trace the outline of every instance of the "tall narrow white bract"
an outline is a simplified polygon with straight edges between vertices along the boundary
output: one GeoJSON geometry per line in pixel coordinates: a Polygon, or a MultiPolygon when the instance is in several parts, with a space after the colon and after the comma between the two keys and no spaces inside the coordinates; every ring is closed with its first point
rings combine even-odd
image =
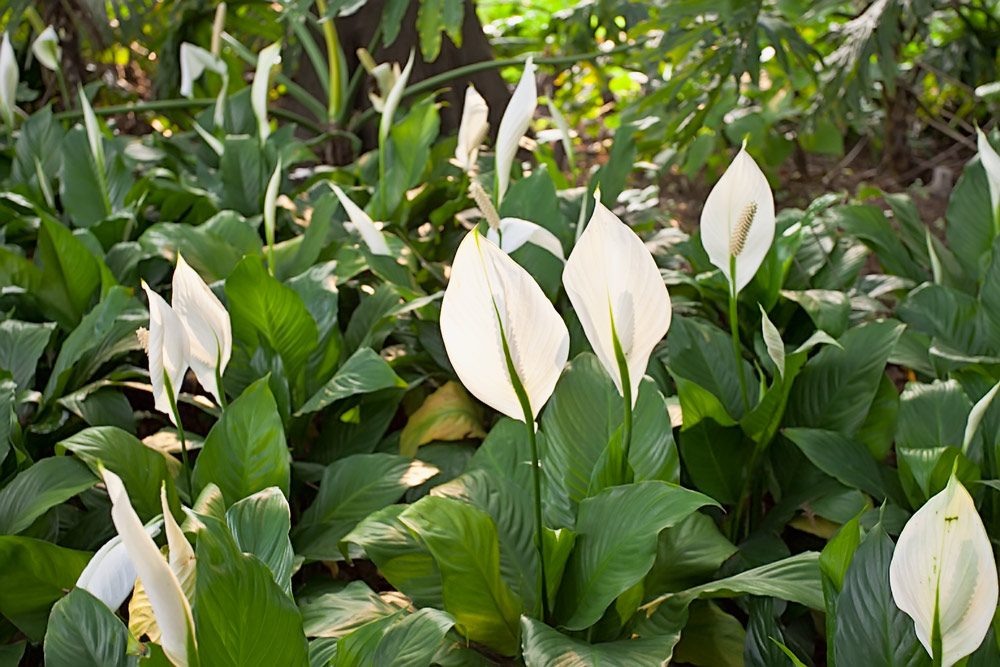
{"type": "Polygon", "coordinates": [[[161,488],[161,507],[163,515],[164,529],[167,539],[170,567],[176,577],[185,595],[189,600],[193,599],[194,593],[196,570],[196,560],[194,550],[184,535],[183,531],[171,513],[168,503],[165,484],[161,488]]]}
{"type": "Polygon", "coordinates": [[[498,245],[505,253],[510,254],[525,244],[529,242],[542,248],[560,259],[565,260],[562,247],[557,237],[548,230],[533,222],[517,218],[500,218],[497,229],[490,227],[487,233],[487,238],[492,242],[498,245]]]}
{"type": "Polygon", "coordinates": [[[978,648],[990,627],[998,604],[998,577],[992,547],[973,500],[966,489],[953,475],[945,489],[928,500],[909,520],[899,537],[890,566],[890,585],[895,604],[914,620],[916,636],[931,655],[935,612],[938,617],[941,639],[942,667],[949,667],[978,648]]]}
{"type": "Polygon", "coordinates": [[[186,328],[176,312],[142,280],[142,287],[146,293],[149,301],[150,324],[145,345],[149,361],[149,371],[156,409],[168,415],[176,426],[176,421],[170,405],[171,401],[164,378],[165,374],[169,378],[173,394],[172,399],[176,401],[189,364],[190,352],[189,336],[186,328]]]}
{"type": "Polygon", "coordinates": [[[404,68],[394,82],[391,88],[385,98],[380,124],[379,133],[380,141],[384,142],[388,136],[392,125],[395,112],[400,102],[414,63],[414,52],[411,51],[409,58],[404,68]]]}
{"type": "Polygon", "coordinates": [[[526,60],[522,75],[503,115],[498,131],[495,153],[495,163],[497,182],[497,191],[496,195],[498,207],[509,185],[511,167],[521,139],[529,127],[537,106],[537,91],[535,77],[535,66],[531,57],[526,60]]]}
{"type": "Polygon", "coordinates": [[[615,383],[619,393],[623,393],[623,384],[614,348],[612,331],[617,335],[628,369],[631,399],[634,406],[652,349],[666,335],[671,319],[671,302],[664,282],[652,256],[635,233],[600,202],[599,195],[595,193],[597,201],[590,221],[570,255],[563,273],[563,281],[568,295],[594,351],[615,383]]]}
{"type": "Polygon", "coordinates": [[[488,128],[488,117],[489,109],[486,102],[471,83],[467,87],[458,134],[454,164],[467,172],[475,167],[480,147],[486,136],[488,128]]]}
{"type": "Polygon", "coordinates": [[[172,282],[172,307],[187,333],[189,344],[189,363],[200,384],[214,396],[217,403],[221,404],[222,387],[218,386],[216,370],[218,366],[218,378],[222,377],[231,355],[233,341],[230,317],[225,307],[199,275],[179,254],[172,282]]]}
{"type": "Polygon", "coordinates": [[[359,207],[336,185],[332,185],[333,190],[348,216],[372,254],[390,256],[391,254],[382,232],[377,228],[373,220],[359,207]]]}
{"type": "Polygon", "coordinates": [[[181,76],[180,95],[192,99],[194,82],[201,77],[206,70],[214,72],[222,77],[222,83],[216,101],[216,106],[213,120],[216,126],[222,125],[224,118],[223,114],[228,84],[228,71],[222,59],[199,46],[185,42],[180,45],[180,58],[181,76]]]}
{"type": "Polygon", "coordinates": [[[1000,157],[991,144],[983,131],[977,127],[977,140],[978,154],[987,176],[993,214],[995,219],[1000,203],[1000,157]]]}
{"type": "Polygon", "coordinates": [[[41,32],[32,44],[32,51],[38,62],[48,69],[54,71],[58,70],[60,67],[62,52],[58,36],[53,26],[50,25],[41,32]]]}
{"type": "Polygon", "coordinates": [[[212,35],[210,44],[211,50],[211,54],[216,57],[220,56],[221,52],[221,48],[222,34],[224,30],[227,10],[227,6],[225,2],[220,2],[217,6],[213,22],[212,35]]]}
{"type": "Polygon", "coordinates": [[[737,156],[709,194],[701,215],[701,236],[703,245],[712,263],[720,269],[737,293],[750,282],[762,263],[773,240],[775,229],[775,215],[772,191],[763,173],[747,152],[744,144],[737,156]],[[730,259],[735,256],[735,280],[730,274],[730,259]]]}
{"type": "Polygon", "coordinates": [[[251,87],[251,105],[258,123],[258,130],[260,141],[265,141],[270,133],[270,125],[267,113],[267,104],[270,87],[270,76],[272,68],[280,61],[281,42],[278,41],[264,48],[258,55],[257,64],[253,81],[251,87]]]}
{"type": "Polygon", "coordinates": [[[440,323],[443,341],[450,360],[461,382],[480,400],[513,419],[525,421],[525,416],[515,391],[504,351],[504,338],[507,344],[514,372],[526,392],[533,420],[550,396],[568,357],[569,335],[565,324],[533,278],[497,246],[474,230],[465,237],[457,251],[441,307],[440,323]]]}
{"type": "MultiPolygon", "coordinates": [[[[92,557],[76,582],[76,586],[86,590],[106,604],[112,610],[117,610],[133,590],[136,578],[136,572],[121,536],[116,535],[105,543],[92,557]]],[[[159,534],[163,521],[158,521],[144,529],[151,538],[159,534]]]]}
{"type": "Polygon", "coordinates": [[[16,104],[16,92],[19,80],[19,71],[16,57],[10,42],[9,33],[5,32],[0,43],[0,119],[12,127],[14,116],[14,111],[16,104]]]}
{"type": "Polygon", "coordinates": [[[187,667],[192,657],[197,661],[197,649],[191,609],[176,577],[154,542],[146,532],[132,506],[121,479],[112,472],[104,469],[103,476],[112,504],[112,519],[150,601],[157,623],[161,630],[161,645],[168,659],[178,667],[187,667]]]}

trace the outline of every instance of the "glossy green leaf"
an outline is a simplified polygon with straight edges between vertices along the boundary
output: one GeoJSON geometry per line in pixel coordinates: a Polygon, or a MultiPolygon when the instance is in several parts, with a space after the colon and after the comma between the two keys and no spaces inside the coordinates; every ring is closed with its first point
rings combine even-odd
{"type": "Polygon", "coordinates": [[[462,26],[464,11],[464,4],[462,0],[420,0],[420,7],[417,20],[417,26],[420,36],[420,47],[425,60],[431,63],[437,59],[441,46],[442,32],[446,32],[457,47],[461,45],[462,26]]]}
{"type": "Polygon", "coordinates": [[[784,431],[784,435],[796,445],[808,459],[822,471],[848,486],[853,487],[880,498],[885,498],[888,494],[877,464],[868,449],[855,440],[835,431],[799,428],[789,428],[784,431]]]}
{"type": "Polygon", "coordinates": [[[981,277],[986,261],[985,255],[991,246],[995,235],[992,207],[986,174],[981,164],[971,164],[965,168],[952,193],[946,214],[946,234],[948,245],[953,251],[967,273],[972,277],[977,279],[981,277]]]}
{"type": "Polygon", "coordinates": [[[68,229],[59,223],[44,219],[41,224],[35,261],[41,270],[41,282],[37,296],[63,328],[70,329],[77,324],[88,309],[91,298],[101,282],[99,263],[84,243],[68,229]]]}
{"type": "Polygon", "coordinates": [[[850,305],[847,293],[829,290],[812,290],[794,291],[786,290],[781,292],[782,296],[795,302],[803,308],[809,316],[817,329],[824,331],[834,337],[838,337],[843,334],[847,326],[850,312],[850,305]]]}
{"type": "Polygon", "coordinates": [[[406,384],[377,352],[367,347],[362,347],[354,353],[325,385],[310,398],[295,415],[300,415],[319,411],[337,401],[352,396],[394,387],[406,388],[406,384]]]}
{"type": "Polygon", "coordinates": [[[617,667],[643,667],[666,664],[671,657],[676,637],[664,636],[624,640],[592,644],[566,636],[555,629],[529,617],[521,616],[524,661],[528,667],[549,667],[555,665],[562,667],[599,667],[613,664],[617,667]]]}
{"type": "Polygon", "coordinates": [[[656,558],[652,567],[644,580],[644,587],[647,598],[664,593],[682,590],[708,581],[723,563],[737,551],[737,547],[722,535],[712,518],[703,513],[695,513],[679,523],[660,532],[657,543],[656,558]]]}
{"type": "Polygon", "coordinates": [[[228,505],[272,486],[278,487],[287,496],[290,482],[289,456],[282,423],[273,397],[267,383],[267,378],[262,378],[247,388],[239,398],[232,402],[210,431],[194,466],[193,483],[198,492],[212,482],[219,487],[228,505]]]}
{"type": "Polygon", "coordinates": [[[133,641],[125,624],[105,604],[83,589],[76,588],[55,604],[50,615],[44,642],[45,664],[51,667],[124,667],[137,665],[137,656],[127,654],[133,641]]]}
{"type": "Polygon", "coordinates": [[[352,581],[339,591],[325,593],[300,601],[304,630],[307,636],[339,638],[347,635],[368,623],[384,618],[398,612],[399,608],[388,603],[371,590],[363,581],[352,581]]]}
{"type": "Polygon", "coordinates": [[[289,504],[278,487],[270,487],[236,502],[226,512],[226,522],[241,551],[258,557],[270,570],[276,583],[290,596],[294,554],[289,537],[291,521],[289,504]]]}
{"type": "Polygon", "coordinates": [[[731,505],[737,502],[742,491],[747,464],[752,453],[752,444],[745,442],[742,431],[737,427],[724,428],[710,419],[704,419],[691,428],[681,431],[679,437],[680,451],[687,471],[695,487],[720,502],[731,505]]]}
{"type": "Polygon", "coordinates": [[[374,653],[372,664],[388,667],[423,667],[430,664],[447,633],[455,623],[450,615],[435,609],[422,609],[403,617],[393,625],[383,636],[374,653]]]}
{"type": "Polygon", "coordinates": [[[19,392],[32,388],[37,363],[45,349],[54,328],[54,324],[38,324],[13,320],[0,321],[0,369],[7,370],[12,374],[19,392]]]}
{"type": "Polygon", "coordinates": [[[63,502],[94,485],[97,481],[96,477],[79,461],[66,457],[48,457],[40,460],[19,474],[0,491],[0,535],[13,535],[19,533],[50,508],[63,502]]]}
{"type": "Polygon", "coordinates": [[[744,644],[747,634],[739,620],[721,610],[715,603],[708,601],[697,601],[690,607],[688,620],[682,633],[680,641],[674,649],[674,659],[680,663],[689,663],[695,665],[711,665],[719,667],[742,667],[744,663],[744,644]]]}

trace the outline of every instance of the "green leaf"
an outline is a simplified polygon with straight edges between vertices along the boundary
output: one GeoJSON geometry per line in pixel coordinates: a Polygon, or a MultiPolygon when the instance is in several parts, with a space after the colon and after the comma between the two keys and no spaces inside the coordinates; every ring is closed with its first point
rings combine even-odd
{"type": "Polygon", "coordinates": [[[384,635],[378,645],[371,664],[387,667],[424,667],[430,664],[447,633],[454,624],[454,620],[450,615],[435,609],[420,609],[396,622],[384,635]]]}
{"type": "Polygon", "coordinates": [[[98,480],[81,462],[65,457],[49,457],[40,460],[19,474],[5,487],[0,491],[0,535],[13,535],[19,533],[50,508],[63,502],[92,487],[98,480]]]}
{"type": "Polygon", "coordinates": [[[135,510],[143,521],[147,521],[162,512],[160,496],[161,485],[166,483],[168,498],[172,506],[176,506],[177,498],[173,478],[169,471],[167,459],[163,453],[146,445],[134,436],[116,427],[92,427],[81,431],[66,439],[59,442],[59,446],[76,454],[91,470],[95,475],[100,475],[100,465],[121,477],[135,510]]]}
{"type": "Polygon", "coordinates": [[[8,372],[0,370],[0,465],[4,462],[12,443],[13,437],[20,432],[19,423],[17,416],[14,410],[15,405],[16,385],[8,372]]]}
{"type": "Polygon", "coordinates": [[[254,556],[242,553],[225,526],[206,517],[206,527],[199,532],[196,554],[197,574],[195,585],[195,628],[202,664],[239,667],[286,665],[291,667],[308,665],[307,648],[302,618],[297,607],[276,582],[267,566],[254,556]]]}
{"type": "Polygon", "coordinates": [[[388,603],[371,590],[363,581],[353,581],[341,590],[322,594],[312,598],[301,600],[300,604],[305,634],[310,637],[325,637],[340,638],[371,622],[384,618],[398,612],[399,608],[388,603]]]}
{"type": "Polygon", "coordinates": [[[204,446],[196,461],[193,473],[193,483],[198,493],[212,482],[219,487],[228,505],[272,486],[278,487],[287,497],[290,481],[289,456],[281,418],[265,377],[252,384],[225,411],[206,437],[204,446]]]}
{"type": "Polygon", "coordinates": [[[785,348],[779,331],[768,317],[766,312],[763,307],[759,305],[762,322],[762,334],[768,354],[775,366],[778,375],[785,376],[785,348]]]}
{"type": "MultiPolygon", "coordinates": [[[[439,132],[440,122],[437,106],[433,100],[429,99],[413,106],[406,116],[392,125],[387,149],[387,180],[386,199],[389,205],[385,210],[394,211],[404,200],[406,191],[420,184],[431,154],[430,149],[439,132]]],[[[422,0],[421,12],[427,2],[453,4],[462,0],[422,0]]],[[[370,210],[378,211],[383,209],[378,204],[381,193],[380,189],[370,210]]]]}
{"type": "Polygon", "coordinates": [[[397,517],[409,506],[393,505],[372,513],[343,538],[342,545],[355,544],[363,548],[365,554],[378,568],[383,577],[420,607],[443,607],[440,572],[432,555],[397,517]]]}
{"type": "Polygon", "coordinates": [[[403,22],[403,18],[409,5],[409,0],[388,0],[383,11],[381,24],[383,32],[383,40],[386,47],[392,46],[399,34],[403,22]]]}
{"type": "MultiPolygon", "coordinates": [[[[566,367],[541,417],[541,431],[545,434],[547,443],[544,468],[551,471],[561,471],[570,498],[575,504],[587,496],[594,467],[609,441],[623,423],[623,401],[595,355],[583,353],[574,358],[566,367]]],[[[670,421],[666,405],[654,382],[643,380],[634,410],[632,445],[628,455],[637,481],[651,480],[676,481],[679,475],[679,464],[671,430],[662,426],[670,421]]]]}
{"type": "Polygon", "coordinates": [[[446,31],[456,46],[461,46],[461,30],[464,12],[464,0],[420,0],[417,22],[417,28],[419,32],[421,51],[425,61],[432,62],[436,60],[440,52],[442,31],[446,31]]]}
{"type": "MultiPolygon", "coordinates": [[[[707,391],[719,400],[730,417],[737,419],[743,418],[744,410],[738,371],[730,337],[719,328],[701,319],[677,317],[671,322],[668,369],[673,376],[685,379],[707,391]]],[[[751,380],[747,386],[750,405],[755,405],[757,401],[757,387],[751,380]]],[[[749,363],[743,360],[746,378],[754,378],[754,372],[749,363]]]]}
{"type": "Polygon", "coordinates": [[[55,324],[38,324],[13,320],[5,320],[0,323],[0,368],[9,371],[13,376],[19,392],[32,388],[37,363],[45,349],[55,324]]]}
{"type": "Polygon", "coordinates": [[[800,291],[782,290],[781,295],[802,307],[809,316],[816,328],[836,337],[841,336],[847,328],[850,304],[847,294],[843,292],[827,290],[812,289],[800,291]]]}
{"type": "Polygon", "coordinates": [[[995,234],[993,222],[994,216],[986,173],[981,164],[971,164],[966,167],[951,194],[946,214],[946,235],[948,244],[967,273],[978,282],[983,273],[986,263],[985,256],[992,244],[995,234]]]}
{"type": "Polygon", "coordinates": [[[356,395],[394,387],[405,388],[407,385],[378,353],[367,347],[362,347],[353,354],[327,383],[306,402],[296,414],[297,416],[322,410],[336,401],[356,395]]]}
{"type": "MultiPolygon", "coordinates": [[[[89,227],[103,220],[112,213],[111,204],[106,190],[105,181],[91,151],[86,133],[83,129],[75,128],[67,133],[63,139],[61,148],[62,160],[60,175],[60,201],[78,226],[89,227]]],[[[112,164],[114,160],[108,160],[108,165],[112,164]]]]}
{"type": "Polygon", "coordinates": [[[68,595],[57,602],[52,609],[44,642],[45,664],[51,667],[124,667],[136,665],[139,659],[135,656],[127,654],[133,641],[125,625],[107,606],[84,589],[74,588],[68,595]]]}
{"type": "Polygon", "coordinates": [[[453,616],[460,632],[470,640],[486,644],[506,655],[514,655],[519,647],[520,630],[518,623],[520,605],[501,578],[499,563],[499,547],[495,528],[488,514],[454,499],[427,496],[409,507],[399,516],[400,520],[417,535],[434,557],[441,575],[441,586],[445,610],[453,616]]]}
{"type": "Polygon", "coordinates": [[[701,494],[666,482],[648,481],[625,486],[613,487],[581,502],[575,530],[578,534],[575,547],[567,565],[556,606],[556,617],[561,619],[561,625],[572,630],[583,630],[598,621],[612,601],[643,578],[652,566],[655,558],[657,537],[660,531],[681,521],[704,505],[717,505],[713,500],[701,494]]]}
{"type": "Polygon", "coordinates": [[[592,645],[578,639],[573,639],[542,623],[526,616],[521,616],[524,661],[527,667],[548,667],[555,665],[562,667],[597,667],[608,665],[619,667],[644,667],[666,664],[671,658],[677,636],[663,636],[607,642],[592,645]]]}
{"type": "Polygon", "coordinates": [[[235,210],[244,215],[251,216],[259,214],[267,180],[272,170],[265,165],[260,145],[255,137],[241,136],[229,136],[224,142],[224,150],[219,162],[219,172],[222,183],[222,208],[235,210]]]}
{"type": "Polygon", "coordinates": [[[269,568],[275,581],[287,595],[291,596],[291,582],[294,554],[289,537],[291,521],[289,504],[278,487],[270,487],[234,503],[226,513],[226,522],[241,551],[256,556],[269,568]]]}
{"type": "Polygon", "coordinates": [[[943,446],[960,447],[963,442],[965,426],[973,405],[957,380],[935,381],[931,384],[908,383],[900,396],[899,414],[895,436],[896,447],[927,449],[943,446]]]}
{"type": "Polygon", "coordinates": [[[886,273],[905,277],[922,283],[929,278],[928,274],[911,254],[900,238],[900,234],[893,226],[882,209],[872,205],[851,205],[834,209],[834,218],[837,224],[850,234],[857,237],[876,252],[879,260],[886,273]]]}
{"type": "Polygon", "coordinates": [[[893,320],[869,323],[849,330],[839,339],[843,349],[828,345],[806,363],[793,385],[786,414],[786,425],[835,430],[852,437],[858,433],[876,393],[889,356],[904,327],[893,320]]]}
{"type": "Polygon", "coordinates": [[[39,231],[35,260],[41,271],[41,282],[37,295],[53,318],[65,329],[72,329],[87,311],[91,298],[101,282],[99,262],[85,245],[70,230],[58,223],[43,219],[39,231]]]}
{"type": "Polygon", "coordinates": [[[326,466],[317,497],[305,512],[293,535],[297,553],[317,560],[339,560],[338,544],[362,518],[399,500],[408,488],[420,485],[438,473],[438,469],[419,460],[383,453],[374,453],[349,456],[326,466]]]}
{"type": "Polygon", "coordinates": [[[880,524],[869,532],[857,550],[846,572],[843,587],[837,603],[837,633],[834,639],[836,663],[843,666],[863,664],[872,667],[888,667],[930,665],[930,659],[916,638],[912,620],[895,606],[889,584],[889,567],[894,547],[893,543],[880,524]]]}
{"type": "MultiPolygon", "coordinates": [[[[181,253],[186,261],[209,283],[227,278],[242,259],[243,252],[225,239],[208,229],[208,223],[198,226],[184,224],[163,222],[151,226],[140,236],[138,241],[145,253],[163,257],[173,265],[176,261],[176,256],[181,253]]],[[[249,225],[241,221],[248,231],[253,231],[249,225]]],[[[218,214],[235,215],[232,211],[218,214]]]]}
{"type": "Polygon", "coordinates": [[[784,435],[796,445],[809,460],[821,470],[847,486],[856,488],[879,498],[885,498],[888,494],[877,464],[868,449],[854,439],[837,432],[817,429],[789,428],[784,431],[784,435]]]}
{"type": "Polygon", "coordinates": [[[279,354],[284,364],[286,375],[292,382],[299,376],[309,356],[318,345],[318,332],[316,324],[297,293],[267,274],[259,256],[246,256],[226,280],[225,288],[235,338],[244,343],[249,351],[255,350],[262,341],[279,354]]]}
{"type": "Polygon", "coordinates": [[[400,454],[411,457],[416,456],[419,446],[436,441],[455,441],[470,438],[483,438],[487,435],[482,426],[482,416],[480,407],[472,400],[461,384],[454,381],[448,381],[424,400],[420,407],[410,415],[400,435],[400,454]]]}
{"type": "Polygon", "coordinates": [[[61,123],[54,120],[51,105],[46,107],[34,113],[21,125],[19,134],[14,146],[14,154],[12,178],[15,182],[22,183],[30,187],[35,195],[35,201],[40,202],[44,201],[44,190],[51,189],[49,178],[59,172],[64,154],[60,148],[65,134],[61,123]],[[45,183],[39,182],[40,178],[45,179],[45,183]]]}
{"type": "Polygon", "coordinates": [[[65,548],[37,539],[15,536],[1,536],[0,541],[0,562],[3,566],[0,570],[0,613],[34,641],[42,641],[50,608],[67,590],[71,589],[89,560],[92,554],[65,548]]]}
{"type": "Polygon", "coordinates": [[[710,419],[703,419],[694,426],[680,432],[679,441],[681,454],[687,471],[695,487],[718,501],[728,505],[736,504],[742,491],[747,465],[753,446],[744,442],[743,433],[738,427],[725,428],[710,419]]]}
{"type": "Polygon", "coordinates": [[[681,635],[681,639],[674,650],[674,659],[680,663],[690,663],[694,665],[711,665],[715,667],[744,667],[744,644],[747,639],[747,634],[739,620],[723,611],[715,604],[709,601],[696,601],[690,608],[688,620],[681,635]]]}
{"type": "Polygon", "coordinates": [[[679,523],[660,532],[657,543],[656,560],[643,582],[646,596],[655,596],[663,593],[682,590],[708,581],[722,564],[737,551],[737,547],[722,535],[712,518],[703,513],[694,513],[679,523]]]}

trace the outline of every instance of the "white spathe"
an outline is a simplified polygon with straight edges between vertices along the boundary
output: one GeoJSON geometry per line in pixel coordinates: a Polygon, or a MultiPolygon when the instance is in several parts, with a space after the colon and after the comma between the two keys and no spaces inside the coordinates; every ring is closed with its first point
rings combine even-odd
{"type": "Polygon", "coordinates": [[[222,75],[227,71],[222,60],[201,47],[184,41],[180,46],[180,62],[181,74],[180,95],[189,98],[193,97],[193,84],[207,70],[222,75]]]}
{"type": "Polygon", "coordinates": [[[50,25],[41,32],[32,44],[32,51],[38,62],[48,69],[56,72],[60,67],[62,52],[58,36],[53,26],[50,25]]]}
{"type": "Polygon", "coordinates": [[[735,292],[739,292],[750,282],[762,263],[772,243],[775,231],[775,217],[773,195],[767,180],[760,168],[747,152],[745,144],[709,194],[702,212],[700,226],[702,243],[713,265],[719,268],[732,286],[734,281],[730,273],[730,255],[734,241],[740,247],[735,260],[735,292]],[[746,223],[745,217],[750,217],[748,230],[746,223]],[[742,231],[742,241],[738,240],[742,231]]]}
{"type": "Polygon", "coordinates": [[[492,242],[498,245],[505,253],[510,254],[525,244],[529,242],[542,248],[560,259],[565,260],[561,243],[553,233],[536,223],[518,218],[509,217],[500,219],[498,229],[490,227],[487,232],[487,238],[492,242]]]}
{"type": "Polygon", "coordinates": [[[188,361],[200,384],[214,396],[217,403],[221,405],[222,387],[218,386],[216,372],[218,366],[218,378],[222,377],[231,355],[233,343],[231,321],[227,310],[201,277],[179,254],[172,281],[172,307],[187,333],[189,345],[188,361]]]}
{"type": "Polygon", "coordinates": [[[568,358],[569,338],[567,327],[533,278],[497,246],[473,230],[464,238],[457,251],[441,307],[440,322],[442,336],[448,356],[461,382],[481,401],[513,419],[525,421],[525,414],[517,397],[507,364],[503,343],[505,337],[514,370],[527,395],[533,421],[551,394],[568,358]]]}
{"type": "Polygon", "coordinates": [[[112,518],[117,531],[121,537],[138,577],[145,590],[161,633],[160,643],[168,659],[178,667],[188,667],[190,653],[198,654],[191,608],[174,573],[136,515],[121,479],[112,472],[104,469],[102,473],[112,504],[112,518]]]}
{"type": "Polygon", "coordinates": [[[392,84],[392,86],[385,98],[380,121],[379,132],[380,141],[384,143],[392,126],[394,116],[400,102],[413,66],[415,54],[411,51],[409,58],[403,70],[392,84]]]}
{"type": "Polygon", "coordinates": [[[173,394],[172,399],[176,401],[189,364],[190,354],[189,336],[186,328],[178,315],[164,299],[150,288],[143,279],[141,284],[148,297],[150,319],[146,349],[149,361],[149,371],[156,409],[168,415],[176,426],[176,421],[170,405],[171,401],[164,378],[164,374],[169,378],[173,394]]]}
{"type": "Polygon", "coordinates": [[[254,78],[251,87],[251,106],[258,123],[258,132],[261,143],[265,141],[270,134],[270,125],[267,113],[267,104],[270,87],[270,76],[272,68],[280,61],[281,42],[277,41],[261,50],[258,56],[254,78]]]}
{"type": "Polygon", "coordinates": [[[671,321],[671,304],[667,288],[652,256],[637,235],[600,202],[599,193],[595,193],[596,202],[594,212],[586,228],[570,254],[563,273],[563,283],[592,348],[622,394],[623,384],[614,349],[612,327],[618,338],[628,369],[631,399],[634,406],[652,349],[665,336],[671,321]]]}
{"type": "Polygon", "coordinates": [[[526,60],[522,75],[509,102],[499,125],[495,153],[495,165],[497,181],[497,190],[496,195],[498,207],[509,185],[511,168],[521,139],[529,127],[537,106],[537,91],[535,77],[535,66],[531,57],[526,60]]]}
{"type": "Polygon", "coordinates": [[[167,539],[170,567],[177,578],[183,592],[189,600],[193,599],[196,573],[196,559],[194,550],[184,535],[183,531],[173,516],[169,507],[165,484],[161,484],[161,507],[163,515],[164,529],[167,539]]]}
{"type": "MultiPolygon", "coordinates": [[[[105,543],[92,557],[76,582],[76,586],[86,590],[106,604],[111,610],[116,611],[133,590],[136,578],[136,572],[121,537],[116,535],[105,543]]],[[[144,529],[151,538],[159,534],[163,521],[157,521],[144,529]]]]}
{"type": "Polygon", "coordinates": [[[998,604],[998,576],[990,540],[970,494],[953,474],[945,489],[928,500],[908,521],[898,539],[890,566],[890,586],[895,604],[914,620],[916,636],[928,652],[932,653],[932,633],[936,605],[941,636],[942,667],[949,667],[978,648],[990,628],[998,604]]]}
{"type": "Polygon", "coordinates": [[[467,88],[464,103],[463,111],[458,132],[456,151],[453,163],[467,172],[475,167],[480,147],[486,136],[488,129],[488,117],[489,109],[487,103],[470,82],[467,88]]]}
{"type": "Polygon", "coordinates": [[[984,132],[977,127],[977,140],[978,154],[987,176],[993,215],[996,217],[998,208],[1000,204],[1000,157],[989,141],[984,132]]]}
{"type": "Polygon", "coordinates": [[[332,184],[333,190],[352,223],[373,255],[391,256],[391,254],[382,232],[377,228],[373,220],[343,192],[339,186],[332,184]]]}
{"type": "Polygon", "coordinates": [[[9,125],[13,123],[14,113],[16,102],[16,92],[19,80],[19,71],[16,57],[10,42],[9,33],[5,32],[0,43],[0,120],[9,125]]]}

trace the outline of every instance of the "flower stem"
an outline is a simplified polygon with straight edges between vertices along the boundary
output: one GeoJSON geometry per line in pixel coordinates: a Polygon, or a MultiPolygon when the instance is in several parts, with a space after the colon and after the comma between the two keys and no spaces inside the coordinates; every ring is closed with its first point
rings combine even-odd
{"type": "Polygon", "coordinates": [[[182,424],[180,415],[173,389],[169,376],[165,369],[163,375],[170,406],[176,425],[181,445],[182,456],[182,460],[188,492],[193,500],[194,493],[190,466],[184,430],[182,424]]]}
{"type": "Polygon", "coordinates": [[[332,17],[326,17],[327,11],[327,3],[323,0],[316,0],[317,9],[320,16],[327,52],[329,80],[328,85],[328,118],[333,120],[338,114],[342,103],[340,75],[341,71],[340,56],[340,47],[338,37],[332,17]],[[328,19],[323,21],[324,17],[328,19]]]}
{"type": "Polygon", "coordinates": [[[620,378],[623,400],[623,421],[621,441],[623,464],[621,483],[626,484],[632,481],[630,471],[629,454],[632,432],[632,414],[633,408],[631,383],[628,365],[615,328],[613,313],[611,313],[612,341],[620,378]]]}
{"type": "Polygon", "coordinates": [[[222,410],[226,410],[228,406],[228,402],[226,397],[221,375],[219,370],[221,365],[221,350],[219,350],[217,357],[217,363],[215,369],[215,376],[220,406],[222,410]]]}
{"type": "Polygon", "coordinates": [[[746,386],[745,374],[743,364],[740,339],[739,338],[737,295],[735,284],[735,257],[730,256],[730,274],[731,288],[729,294],[729,320],[735,358],[737,366],[742,398],[744,409],[744,414],[749,413],[750,408],[746,386]]]}

